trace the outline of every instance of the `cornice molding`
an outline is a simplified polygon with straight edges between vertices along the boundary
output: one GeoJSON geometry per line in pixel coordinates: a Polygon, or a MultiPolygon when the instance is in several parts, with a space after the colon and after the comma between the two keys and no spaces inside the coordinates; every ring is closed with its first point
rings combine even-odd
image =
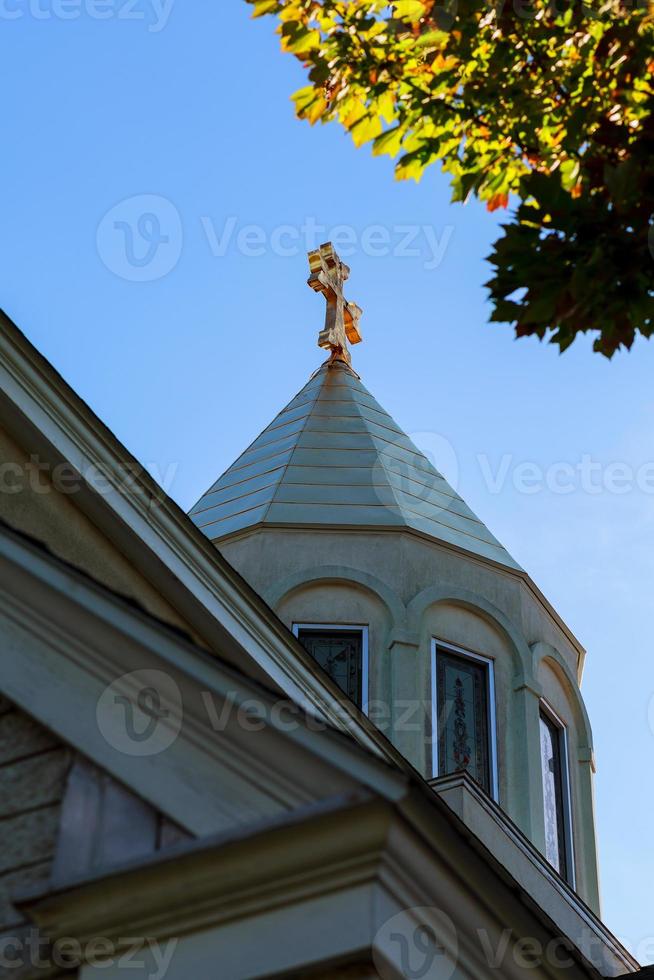
{"type": "Polygon", "coordinates": [[[501,808],[487,796],[466,772],[429,781],[429,785],[454,812],[468,829],[475,847],[483,846],[502,869],[501,873],[510,876],[522,891],[525,899],[552,923],[554,929],[574,943],[582,957],[602,976],[616,977],[637,970],[639,965],[599,918],[566,882],[557,874],[538,850],[501,808]]]}
{"type": "Polygon", "coordinates": [[[123,549],[212,648],[233,661],[242,663],[244,654],[250,658],[261,680],[265,676],[296,702],[354,736],[362,745],[379,755],[397,761],[398,756],[388,742],[316,667],[311,658],[266,604],[237,573],[189,519],[6,316],[0,310],[0,389],[6,402],[5,425],[35,431],[56,461],[66,460],[80,475],[96,470],[106,482],[106,493],[100,495],[89,486],[76,499],[123,549]]]}
{"type": "MultiPolygon", "coordinates": [[[[488,970],[476,930],[512,924],[517,939],[520,935],[568,940],[575,965],[570,977],[615,977],[635,972],[639,966],[581,903],[573,910],[568,896],[557,890],[551,894],[567,925],[575,924],[572,915],[586,913],[586,937],[560,930],[561,915],[554,917],[521,888],[508,869],[494,870],[496,859],[488,860],[483,843],[461,827],[453,813],[444,821],[435,800],[423,811],[424,800],[410,795],[396,803],[358,795],[332,798],[272,822],[246,828],[242,832],[187,844],[97,878],[78,881],[55,891],[31,891],[18,898],[21,907],[49,937],[74,936],[82,942],[102,934],[118,945],[123,937],[138,935],[160,941],[218,928],[241,922],[251,931],[273,911],[311,907],[311,902],[331,901],[330,955],[351,954],[351,930],[337,916],[357,915],[358,950],[369,956],[386,924],[397,914],[433,911],[443,920],[449,920],[458,937],[457,962],[466,975],[484,976],[488,970]]],[[[508,959],[501,975],[512,978],[521,976],[508,959]]],[[[311,930],[311,917],[301,920],[311,930]]]]}
{"type": "Polygon", "coordinates": [[[137,935],[163,939],[217,926],[228,920],[248,916],[372,880],[388,835],[393,812],[386,802],[357,795],[349,797],[335,797],[264,824],[255,824],[238,834],[222,835],[169,849],[147,860],[117,868],[107,874],[74,882],[63,888],[25,891],[14,900],[51,939],[73,935],[83,943],[100,934],[119,944],[124,937],[137,935]],[[178,901],[182,889],[185,901],[178,901]]]}
{"type": "Polygon", "coordinates": [[[291,724],[281,708],[292,703],[201,649],[171,628],[104,588],[7,527],[0,529],[0,613],[5,637],[0,649],[0,690],[37,720],[194,835],[205,834],[320,799],[329,792],[329,786],[352,787],[359,782],[392,799],[403,792],[407,777],[335,730],[311,720],[295,709],[291,724]],[[99,728],[95,709],[108,685],[119,684],[121,693],[130,694],[129,679],[135,669],[148,671],[148,686],[154,687],[171,719],[180,718],[179,730],[168,747],[147,757],[133,756],[108,741],[99,728]],[[257,722],[266,729],[267,738],[253,740],[237,713],[251,702],[257,705],[257,722]],[[218,730],[206,705],[209,697],[218,716],[229,706],[218,730]],[[179,695],[179,703],[170,703],[170,683],[179,695]],[[326,764],[324,772],[316,773],[316,758],[326,764]]]}
{"type": "Polygon", "coordinates": [[[487,569],[491,569],[518,583],[537,601],[565,638],[573,647],[577,655],[578,678],[581,679],[587,653],[585,648],[564,621],[528,573],[524,570],[503,565],[484,556],[478,555],[452,543],[435,539],[417,529],[392,525],[376,525],[369,527],[355,527],[350,525],[300,524],[291,525],[272,522],[260,522],[242,530],[213,539],[213,543],[219,548],[224,544],[233,543],[239,540],[273,531],[291,532],[311,532],[317,534],[347,533],[349,535],[373,535],[378,533],[416,538],[428,543],[433,547],[459,555],[469,561],[487,569]]]}

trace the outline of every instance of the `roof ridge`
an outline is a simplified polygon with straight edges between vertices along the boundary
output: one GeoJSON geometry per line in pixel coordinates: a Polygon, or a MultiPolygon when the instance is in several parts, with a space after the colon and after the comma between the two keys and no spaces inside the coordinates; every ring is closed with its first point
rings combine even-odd
{"type": "Polygon", "coordinates": [[[518,570],[519,566],[482,519],[448,481],[431,457],[421,450],[397,421],[387,412],[350,367],[336,360],[323,363],[294,397],[200,499],[191,512],[197,526],[215,541],[259,527],[342,527],[368,529],[387,527],[404,528],[518,570]]]}
{"type": "MultiPolygon", "coordinates": [[[[395,504],[396,511],[401,516],[402,510],[396,489],[390,480],[384,458],[386,454],[381,450],[376,437],[370,428],[370,424],[378,424],[367,418],[362,413],[361,417],[368,431],[374,447],[378,454],[379,459],[384,476],[386,485],[390,491],[395,504]]],[[[403,433],[403,431],[388,412],[382,411],[388,417],[399,432],[403,433]]],[[[361,381],[360,384],[365,394],[369,396],[371,400],[376,401],[371,394],[370,395],[361,381]]]]}
{"type": "MultiPolygon", "coordinates": [[[[311,417],[312,412],[308,411],[299,430],[294,434],[295,438],[295,444],[286,463],[284,464],[270,501],[265,508],[261,521],[264,523],[282,484],[285,476],[297,450],[297,443],[305,431],[308,421],[311,417]]],[[[319,393],[322,389],[322,385],[317,385],[315,389],[316,393],[315,397],[307,403],[314,407],[318,399],[319,393]]],[[[324,367],[324,365],[313,374],[308,383],[309,385],[324,367]]],[[[306,389],[307,385],[302,390],[306,389]]]]}
{"type": "MultiPolygon", "coordinates": [[[[256,436],[246,447],[207,489],[200,497],[190,510],[189,514],[197,513],[197,506],[203,498],[207,496],[215,490],[219,482],[230,472],[239,469],[237,465],[254,447],[261,437],[273,427],[275,422],[308,387],[313,379],[314,375],[309,380],[291,400],[278,412],[273,421],[257,434],[256,436]]],[[[280,440],[273,440],[273,445],[280,440]]],[[[311,404],[311,400],[306,403],[311,404]]]]}

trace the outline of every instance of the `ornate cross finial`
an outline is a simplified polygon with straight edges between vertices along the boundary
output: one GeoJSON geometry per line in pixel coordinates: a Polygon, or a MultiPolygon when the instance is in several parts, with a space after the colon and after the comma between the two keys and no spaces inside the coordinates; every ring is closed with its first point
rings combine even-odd
{"type": "Polygon", "coordinates": [[[358,344],[362,339],[358,326],[363,311],[355,304],[347,302],[344,296],[344,284],[349,277],[350,268],[342,262],[331,243],[326,243],[308,254],[311,273],[308,283],[316,292],[322,292],[327,302],[325,326],[319,335],[318,346],[330,351],[332,360],[340,359],[350,365],[351,359],[347,344],[358,344]]]}

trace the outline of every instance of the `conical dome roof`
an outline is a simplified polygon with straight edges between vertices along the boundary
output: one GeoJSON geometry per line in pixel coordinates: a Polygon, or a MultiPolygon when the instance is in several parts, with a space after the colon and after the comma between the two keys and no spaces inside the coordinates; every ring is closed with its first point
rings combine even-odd
{"type": "Polygon", "coordinates": [[[520,567],[385,410],[376,401],[350,367],[339,359],[326,362],[291,402],[193,507],[190,514],[196,525],[213,541],[260,526],[408,529],[515,569],[520,567]]]}

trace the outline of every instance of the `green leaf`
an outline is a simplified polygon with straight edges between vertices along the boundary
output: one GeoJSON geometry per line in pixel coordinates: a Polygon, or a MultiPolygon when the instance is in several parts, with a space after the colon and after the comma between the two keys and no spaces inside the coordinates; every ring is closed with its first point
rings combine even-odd
{"type": "Polygon", "coordinates": [[[375,139],[379,135],[382,128],[382,124],[380,119],[377,115],[371,114],[367,114],[353,125],[350,130],[355,146],[360,147],[371,140],[375,139]]]}
{"type": "Polygon", "coordinates": [[[440,30],[432,30],[420,35],[415,44],[417,50],[441,47],[447,43],[450,37],[448,32],[440,30]]]}
{"type": "Polygon", "coordinates": [[[254,3],[254,9],[252,15],[253,18],[257,18],[270,13],[276,12],[279,7],[279,0],[257,0],[254,3]]]}
{"type": "Polygon", "coordinates": [[[373,146],[373,155],[378,156],[378,155],[387,154],[393,157],[397,155],[401,148],[403,132],[401,126],[397,126],[392,129],[386,131],[375,138],[373,146]]]}
{"type": "Polygon", "coordinates": [[[302,115],[316,100],[318,96],[313,86],[307,86],[295,92],[292,97],[292,101],[294,102],[297,114],[302,115]]]}
{"type": "Polygon", "coordinates": [[[384,121],[390,124],[395,118],[395,99],[390,91],[386,91],[379,96],[377,100],[377,110],[384,121]]]}
{"type": "Polygon", "coordinates": [[[453,186],[452,203],[460,201],[465,203],[469,198],[471,194],[478,186],[482,179],[483,175],[477,172],[469,172],[462,174],[453,181],[452,186],[453,186]]]}
{"type": "Polygon", "coordinates": [[[580,164],[578,160],[569,159],[565,161],[561,166],[562,186],[569,191],[576,185],[580,170],[580,164]]]}
{"type": "Polygon", "coordinates": [[[402,19],[408,20],[412,22],[419,21],[425,14],[425,6],[421,0],[395,0],[393,5],[397,16],[402,19]]]}
{"type": "Polygon", "coordinates": [[[250,0],[256,14],[275,13],[284,48],[303,60],[311,83],[294,96],[298,115],[311,123],[334,121],[350,132],[357,146],[373,140],[373,154],[395,156],[397,179],[417,179],[436,162],[451,177],[453,201],[466,201],[473,193],[493,210],[517,200],[517,213],[506,223],[489,259],[493,272],[489,287],[494,319],[513,322],[517,335],[547,338],[563,350],[578,333],[594,332],[598,350],[607,356],[633,343],[634,335],[654,336],[654,240],[648,241],[654,205],[654,21],[648,4],[624,4],[624,0],[600,0],[601,15],[587,4],[532,0],[533,16],[521,19],[478,2],[445,4],[440,0],[250,0]]]}
{"type": "Polygon", "coordinates": [[[311,52],[312,48],[319,47],[321,40],[320,31],[303,28],[298,31],[288,31],[284,36],[284,46],[286,51],[297,55],[311,52]]]}

